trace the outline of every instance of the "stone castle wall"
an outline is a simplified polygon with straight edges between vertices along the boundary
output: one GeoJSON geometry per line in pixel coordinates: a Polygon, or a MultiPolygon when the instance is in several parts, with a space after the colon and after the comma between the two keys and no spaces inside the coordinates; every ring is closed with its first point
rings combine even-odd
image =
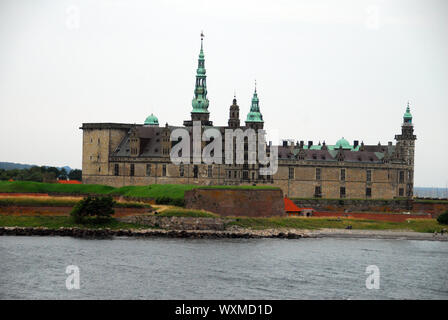
{"type": "Polygon", "coordinates": [[[199,188],[185,192],[185,207],[191,209],[205,210],[213,212],[223,216],[240,216],[257,217],[280,216],[285,216],[283,196],[283,192],[280,190],[256,189],[258,190],[242,189],[215,189],[199,188]]]}
{"type": "Polygon", "coordinates": [[[401,200],[396,199],[392,200],[366,200],[344,199],[292,199],[297,206],[305,208],[312,208],[318,211],[357,212],[367,211],[368,212],[396,212],[411,211],[413,206],[412,204],[412,200],[405,199],[401,200]]]}

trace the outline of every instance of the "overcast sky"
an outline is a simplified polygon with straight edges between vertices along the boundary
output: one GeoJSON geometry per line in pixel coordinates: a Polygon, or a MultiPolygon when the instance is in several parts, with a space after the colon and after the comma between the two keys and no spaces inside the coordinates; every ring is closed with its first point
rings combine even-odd
{"type": "Polygon", "coordinates": [[[255,78],[266,129],[284,138],[333,144],[343,136],[350,141],[362,140],[367,144],[387,143],[400,133],[403,113],[409,99],[417,133],[416,150],[415,185],[445,187],[448,183],[448,42],[448,1],[385,0],[305,1],[292,0],[160,1],[117,0],[85,1],[0,0],[0,160],[41,165],[66,165],[81,169],[82,139],[81,124],[89,122],[142,123],[149,114],[154,113],[162,124],[181,125],[190,115],[201,30],[205,33],[204,43],[211,119],[217,125],[225,125],[235,90],[243,121],[249,110],[255,78]]]}

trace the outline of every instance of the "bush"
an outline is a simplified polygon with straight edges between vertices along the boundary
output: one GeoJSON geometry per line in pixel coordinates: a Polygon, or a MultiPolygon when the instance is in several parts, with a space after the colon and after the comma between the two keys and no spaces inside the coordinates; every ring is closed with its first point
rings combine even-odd
{"type": "Polygon", "coordinates": [[[109,221],[111,217],[114,213],[114,208],[115,202],[112,197],[91,197],[89,196],[78,202],[74,207],[70,214],[76,223],[84,223],[89,221],[97,223],[102,222],[109,221]]]}
{"type": "Polygon", "coordinates": [[[437,218],[437,221],[441,224],[448,224],[448,210],[446,211],[437,218]]]}
{"type": "Polygon", "coordinates": [[[160,196],[162,197],[157,197],[155,201],[157,205],[158,204],[171,205],[176,206],[183,207],[185,203],[184,200],[185,199],[166,197],[168,196],[160,196]]]}

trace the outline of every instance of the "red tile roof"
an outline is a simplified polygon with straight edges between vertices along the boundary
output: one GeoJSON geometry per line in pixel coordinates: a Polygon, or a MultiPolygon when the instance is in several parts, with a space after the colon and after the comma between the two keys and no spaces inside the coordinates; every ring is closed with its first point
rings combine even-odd
{"type": "Polygon", "coordinates": [[[294,202],[286,197],[284,198],[285,210],[287,212],[300,212],[301,210],[298,206],[294,204],[294,202]]]}

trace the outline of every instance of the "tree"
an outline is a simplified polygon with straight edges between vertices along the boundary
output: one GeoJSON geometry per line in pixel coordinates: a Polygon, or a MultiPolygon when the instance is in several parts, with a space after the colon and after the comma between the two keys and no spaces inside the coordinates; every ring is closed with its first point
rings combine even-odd
{"type": "Polygon", "coordinates": [[[83,199],[76,204],[70,214],[76,223],[84,223],[90,221],[96,223],[108,221],[114,213],[114,208],[115,202],[112,197],[108,196],[104,197],[92,197],[90,196],[83,199]]]}
{"type": "Polygon", "coordinates": [[[446,211],[440,215],[439,216],[437,219],[437,220],[440,224],[444,224],[447,225],[448,223],[448,210],[446,211]]]}
{"type": "Polygon", "coordinates": [[[68,175],[69,179],[72,180],[77,180],[81,181],[82,179],[82,171],[78,169],[74,169],[73,171],[72,169],[68,175]]]}
{"type": "Polygon", "coordinates": [[[59,173],[59,174],[58,178],[62,180],[67,180],[67,173],[65,169],[66,168],[62,168],[59,173]]]}

